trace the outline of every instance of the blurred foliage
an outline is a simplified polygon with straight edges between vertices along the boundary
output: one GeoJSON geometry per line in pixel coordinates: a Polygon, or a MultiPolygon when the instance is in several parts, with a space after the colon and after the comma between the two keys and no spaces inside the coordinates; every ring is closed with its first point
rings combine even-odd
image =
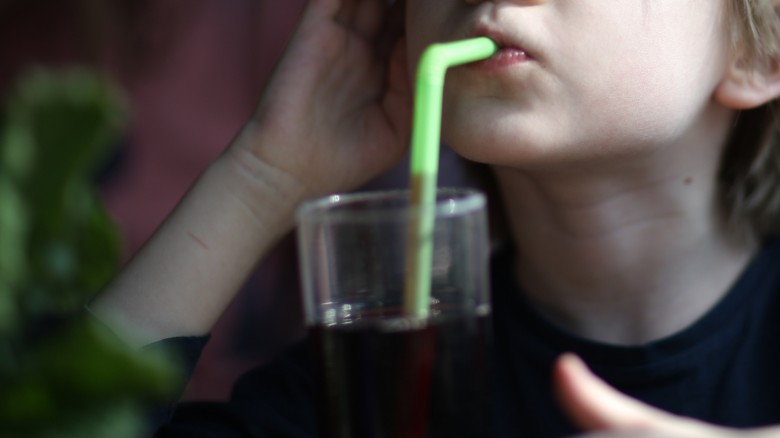
{"type": "Polygon", "coordinates": [[[177,383],[168,359],[157,354],[139,352],[128,347],[84,312],[84,303],[109,281],[118,266],[120,247],[119,234],[100,203],[91,178],[108,157],[126,118],[119,92],[100,76],[86,70],[48,71],[36,70],[25,75],[5,103],[0,121],[0,436],[56,437],[135,437],[143,433],[143,405],[166,399],[177,383]]]}

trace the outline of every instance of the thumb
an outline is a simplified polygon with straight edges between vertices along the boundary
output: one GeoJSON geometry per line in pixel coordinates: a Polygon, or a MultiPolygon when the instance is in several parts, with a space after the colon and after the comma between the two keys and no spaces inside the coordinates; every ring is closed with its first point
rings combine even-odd
{"type": "Polygon", "coordinates": [[[578,357],[572,354],[564,354],[557,360],[554,370],[555,391],[565,413],[580,427],[586,432],[599,431],[646,433],[661,436],[687,438],[726,436],[723,429],[694,420],[670,414],[636,400],[619,392],[594,375],[578,357]]]}

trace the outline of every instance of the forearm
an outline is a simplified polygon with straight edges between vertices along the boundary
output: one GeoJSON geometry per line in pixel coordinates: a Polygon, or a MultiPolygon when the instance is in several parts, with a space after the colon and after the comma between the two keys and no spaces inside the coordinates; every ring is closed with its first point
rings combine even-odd
{"type": "Polygon", "coordinates": [[[201,335],[207,333],[231,301],[260,258],[268,252],[275,242],[292,228],[294,209],[305,196],[305,189],[293,178],[256,159],[242,149],[228,151],[209,167],[185,196],[172,214],[108,287],[90,306],[95,315],[127,337],[130,343],[140,345],[175,336],[201,335]]]}

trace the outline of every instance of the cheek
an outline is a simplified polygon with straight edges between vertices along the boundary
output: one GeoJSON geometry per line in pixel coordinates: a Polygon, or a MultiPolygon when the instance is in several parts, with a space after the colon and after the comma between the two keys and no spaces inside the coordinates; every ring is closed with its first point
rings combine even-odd
{"type": "Polygon", "coordinates": [[[643,62],[623,63],[619,69],[607,71],[602,75],[603,85],[591,87],[582,94],[588,97],[581,102],[582,109],[590,108],[589,125],[596,131],[609,130],[616,133],[624,131],[636,133],[640,137],[644,137],[653,132],[659,135],[668,130],[673,131],[678,129],[676,125],[681,122],[681,114],[690,114],[697,105],[693,99],[700,100],[694,84],[686,84],[684,77],[680,77],[670,70],[661,70],[658,65],[649,65],[643,62]]]}
{"type": "MultiPolygon", "coordinates": [[[[717,42],[720,37],[716,29],[718,21],[715,15],[690,23],[678,22],[674,15],[668,12],[647,21],[654,25],[637,20],[634,29],[642,29],[639,33],[624,29],[609,38],[591,42],[591,47],[603,48],[599,56],[586,55],[576,60],[587,75],[587,80],[573,76],[565,76],[575,104],[595,131],[611,130],[617,134],[622,134],[625,142],[655,139],[662,141],[670,139],[691,124],[712,101],[712,95],[725,69],[725,50],[717,42]]],[[[689,10],[686,16],[697,16],[689,10]]]]}
{"type": "Polygon", "coordinates": [[[620,69],[611,72],[613,76],[607,80],[616,87],[602,89],[600,95],[594,96],[593,106],[599,108],[604,119],[611,122],[615,127],[625,126],[632,128],[640,136],[638,140],[652,136],[661,141],[672,138],[687,128],[701,115],[704,108],[712,103],[712,95],[719,81],[719,77],[716,59],[697,58],[695,54],[674,53],[663,57],[654,57],[636,58],[635,62],[626,64],[620,69]]]}

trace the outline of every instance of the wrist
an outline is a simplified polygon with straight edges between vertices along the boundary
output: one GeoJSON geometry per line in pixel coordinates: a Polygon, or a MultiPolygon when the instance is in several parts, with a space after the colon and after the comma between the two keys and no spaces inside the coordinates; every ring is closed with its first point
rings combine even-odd
{"type": "Polygon", "coordinates": [[[305,193],[294,179],[259,160],[244,156],[240,151],[229,150],[211,164],[155,234],[93,303],[91,307],[99,319],[107,323],[132,344],[139,346],[170,337],[200,335],[208,333],[257,263],[294,225],[294,212],[305,193]]]}
{"type": "Polygon", "coordinates": [[[294,227],[294,213],[299,204],[311,196],[308,187],[288,172],[269,163],[247,149],[233,146],[223,153],[212,165],[209,171],[220,173],[229,194],[240,202],[250,214],[252,222],[264,230],[264,235],[271,231],[279,237],[294,227]]]}

